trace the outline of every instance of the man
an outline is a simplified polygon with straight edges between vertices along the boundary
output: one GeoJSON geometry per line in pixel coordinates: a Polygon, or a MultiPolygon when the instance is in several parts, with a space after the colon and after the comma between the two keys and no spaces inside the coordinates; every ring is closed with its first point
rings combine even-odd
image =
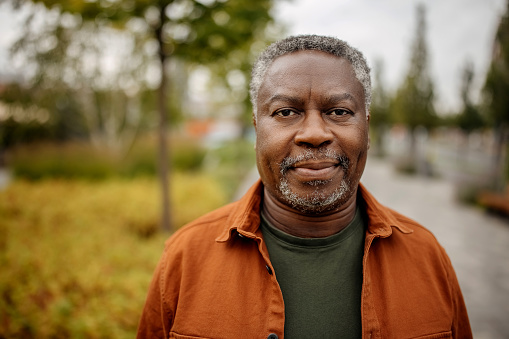
{"type": "Polygon", "coordinates": [[[257,140],[256,145],[257,166],[261,178],[242,199],[200,218],[176,232],[168,241],[152,281],[138,331],[138,338],[472,338],[470,326],[460,289],[448,257],[431,233],[415,222],[379,204],[359,182],[365,166],[369,142],[369,108],[371,93],[369,68],[362,54],[341,40],[319,36],[296,36],[274,43],[262,54],[253,67],[251,91],[257,140]]]}

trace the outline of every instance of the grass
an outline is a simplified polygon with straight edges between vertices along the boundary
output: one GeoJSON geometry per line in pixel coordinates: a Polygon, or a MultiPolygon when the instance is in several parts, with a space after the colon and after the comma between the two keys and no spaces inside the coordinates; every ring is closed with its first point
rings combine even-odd
{"type": "MultiPolygon", "coordinates": [[[[32,182],[18,179],[0,193],[0,312],[0,338],[133,338],[153,271],[162,251],[164,241],[168,235],[158,232],[159,204],[158,184],[155,178],[136,178],[131,180],[119,179],[96,181],[49,179],[32,182]]],[[[174,207],[174,222],[177,227],[227,202],[227,197],[216,180],[211,175],[174,173],[172,192],[174,207]]]]}

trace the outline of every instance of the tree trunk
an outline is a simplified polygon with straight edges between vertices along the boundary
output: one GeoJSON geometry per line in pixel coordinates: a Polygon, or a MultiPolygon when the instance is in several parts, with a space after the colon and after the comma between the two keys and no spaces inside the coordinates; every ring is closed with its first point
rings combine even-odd
{"type": "Polygon", "coordinates": [[[503,192],[505,190],[506,176],[506,171],[507,161],[506,157],[507,143],[507,138],[509,127],[503,122],[499,127],[495,129],[495,145],[494,174],[494,189],[499,192],[503,192]]]}
{"type": "Polygon", "coordinates": [[[409,127],[409,138],[410,136],[409,145],[407,159],[407,169],[410,173],[415,174],[419,174],[418,171],[418,158],[417,154],[418,150],[417,143],[417,136],[416,127],[409,127]]]}
{"type": "Polygon", "coordinates": [[[158,163],[158,167],[161,190],[161,219],[160,221],[162,230],[166,231],[170,231],[172,226],[170,211],[170,203],[169,170],[169,152],[167,130],[168,130],[167,107],[166,92],[167,94],[167,85],[168,81],[165,68],[167,57],[164,47],[163,34],[163,26],[165,19],[165,10],[166,6],[162,6],[160,10],[160,20],[159,25],[155,31],[159,47],[159,51],[161,71],[160,85],[158,91],[158,105],[159,121],[158,138],[159,142],[158,163]]]}

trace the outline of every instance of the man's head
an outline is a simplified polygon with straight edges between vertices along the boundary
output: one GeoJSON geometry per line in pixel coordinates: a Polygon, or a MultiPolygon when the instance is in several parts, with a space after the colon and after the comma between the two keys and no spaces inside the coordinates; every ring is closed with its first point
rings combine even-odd
{"type": "Polygon", "coordinates": [[[320,214],[334,211],[353,199],[365,165],[369,143],[369,117],[368,110],[370,90],[369,68],[361,54],[339,40],[325,37],[305,36],[286,39],[269,47],[254,67],[251,92],[256,110],[255,124],[257,139],[256,144],[257,166],[267,194],[287,207],[305,214],[320,214]]]}
{"type": "Polygon", "coordinates": [[[283,55],[305,50],[312,50],[321,51],[339,57],[344,58],[349,61],[353,68],[357,78],[364,88],[365,102],[366,109],[368,112],[371,101],[371,86],[370,69],[362,53],[345,42],[339,39],[332,37],[313,35],[300,35],[298,36],[291,36],[270,45],[258,58],[254,64],[252,70],[250,86],[250,96],[253,109],[254,118],[256,121],[257,115],[257,102],[258,92],[267,70],[274,60],[283,55]]]}

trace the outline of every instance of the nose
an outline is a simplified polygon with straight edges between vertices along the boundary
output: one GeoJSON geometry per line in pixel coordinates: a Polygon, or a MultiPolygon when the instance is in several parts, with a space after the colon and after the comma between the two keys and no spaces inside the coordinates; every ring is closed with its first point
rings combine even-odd
{"type": "Polygon", "coordinates": [[[333,137],[332,131],[329,128],[324,120],[324,118],[319,110],[314,112],[307,112],[300,126],[300,128],[295,137],[295,143],[300,146],[304,146],[309,147],[318,148],[332,143],[333,137]]]}

